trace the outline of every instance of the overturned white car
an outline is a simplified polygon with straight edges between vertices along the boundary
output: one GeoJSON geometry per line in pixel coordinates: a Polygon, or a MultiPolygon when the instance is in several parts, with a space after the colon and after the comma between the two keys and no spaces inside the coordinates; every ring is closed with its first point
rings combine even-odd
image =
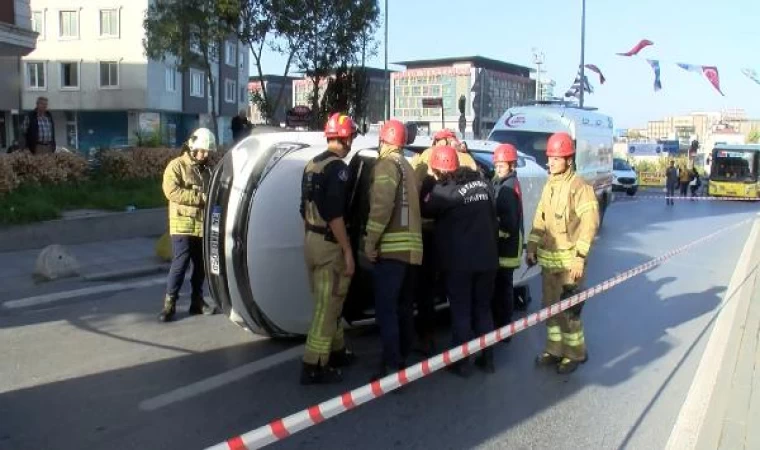
{"type": "MultiPolygon", "coordinates": [[[[303,224],[299,213],[301,178],[306,162],[326,149],[326,140],[321,132],[274,131],[251,135],[237,144],[215,168],[210,188],[204,239],[204,253],[211,297],[232,321],[255,333],[275,337],[294,337],[308,334],[313,308],[303,256],[303,224]]],[[[377,156],[378,135],[357,136],[353,143],[353,148],[345,160],[350,167],[347,225],[353,248],[358,250],[369,210],[368,193],[371,169],[377,156]]],[[[357,267],[344,307],[344,319],[352,327],[374,321],[371,265],[363,254],[356,254],[357,267]]],[[[523,190],[524,209],[527,233],[548,173],[530,157],[520,153],[517,168],[523,190]]],[[[479,166],[490,177],[492,173],[491,155],[498,142],[466,141],[479,166]]],[[[416,131],[410,129],[410,141],[404,153],[408,159],[430,146],[430,137],[415,138],[416,131]]],[[[524,270],[517,270],[516,277],[525,276],[524,270]]],[[[529,277],[538,273],[536,269],[528,272],[529,277]]],[[[515,279],[516,284],[524,283],[526,279],[515,279]]],[[[445,306],[445,299],[439,299],[439,306],[445,306]]]]}

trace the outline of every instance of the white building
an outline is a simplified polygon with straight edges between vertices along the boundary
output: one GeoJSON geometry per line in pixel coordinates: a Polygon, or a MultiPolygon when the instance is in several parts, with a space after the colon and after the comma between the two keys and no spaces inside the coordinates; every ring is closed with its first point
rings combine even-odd
{"type": "MultiPolygon", "coordinates": [[[[56,126],[56,144],[88,151],[92,149],[138,143],[143,139],[158,136],[167,145],[178,146],[196,126],[210,124],[210,89],[202,71],[191,68],[187,73],[179,73],[173,66],[173,61],[161,62],[146,59],[142,43],[144,37],[143,18],[151,0],[95,0],[64,2],[57,0],[31,0],[31,20],[33,29],[39,33],[36,50],[23,58],[24,82],[23,109],[32,111],[39,96],[47,97],[56,126]]],[[[219,138],[222,143],[231,141],[229,120],[247,105],[248,58],[244,47],[234,41],[220,44],[218,64],[212,69],[218,90],[219,138]]]]}

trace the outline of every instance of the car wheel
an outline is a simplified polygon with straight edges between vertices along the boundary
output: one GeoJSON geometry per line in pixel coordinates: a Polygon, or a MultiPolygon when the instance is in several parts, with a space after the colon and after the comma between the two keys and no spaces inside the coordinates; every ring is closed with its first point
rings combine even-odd
{"type": "Polygon", "coordinates": [[[637,188],[629,188],[626,192],[628,196],[634,196],[637,192],[637,188]]]}

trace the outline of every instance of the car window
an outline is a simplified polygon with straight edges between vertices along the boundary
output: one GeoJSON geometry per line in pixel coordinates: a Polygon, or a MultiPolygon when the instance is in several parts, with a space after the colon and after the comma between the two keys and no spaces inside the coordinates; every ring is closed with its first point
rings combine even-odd
{"type": "Polygon", "coordinates": [[[614,159],[613,162],[613,170],[623,171],[627,171],[632,170],[632,168],[628,163],[627,161],[620,159],[614,159]]]}

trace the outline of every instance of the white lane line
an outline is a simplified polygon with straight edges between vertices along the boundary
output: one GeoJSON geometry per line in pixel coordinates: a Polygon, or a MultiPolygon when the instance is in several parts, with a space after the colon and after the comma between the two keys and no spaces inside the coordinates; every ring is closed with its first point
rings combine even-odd
{"type": "Polygon", "coordinates": [[[3,308],[10,309],[15,309],[43,305],[69,299],[92,295],[149,287],[166,283],[166,276],[139,281],[131,282],[120,282],[103,285],[67,291],[58,292],[8,301],[0,304],[3,308]]]}
{"type": "Polygon", "coordinates": [[[717,308],[722,308],[716,321],[687,395],[677,418],[666,446],[666,450],[695,449],[711,400],[727,349],[728,341],[737,315],[737,311],[745,293],[750,296],[752,287],[742,282],[748,277],[752,257],[760,235],[760,219],[756,219],[738,261],[722,303],[717,308]]]}
{"type": "Polygon", "coordinates": [[[153,411],[184,400],[200,395],[271,368],[303,354],[304,346],[299,345],[289,349],[216,375],[152,398],[144,400],[138,405],[140,409],[146,411],[153,411]]]}

